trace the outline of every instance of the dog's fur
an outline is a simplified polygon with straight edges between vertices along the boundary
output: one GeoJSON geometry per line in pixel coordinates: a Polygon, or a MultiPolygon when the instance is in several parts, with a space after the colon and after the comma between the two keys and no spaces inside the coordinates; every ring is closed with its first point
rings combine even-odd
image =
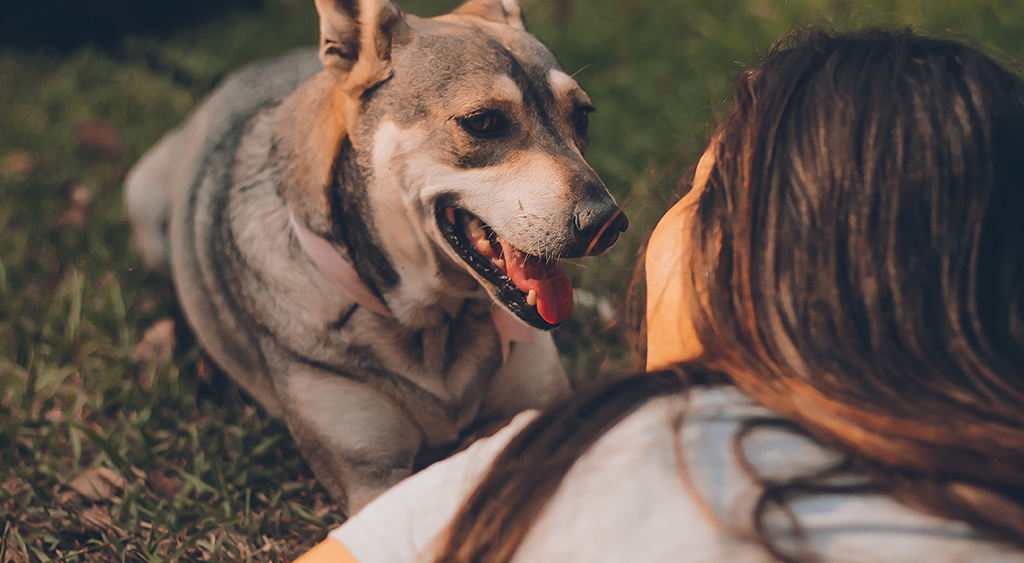
{"type": "Polygon", "coordinates": [[[410,472],[418,452],[456,441],[472,423],[542,406],[569,389],[549,332],[554,325],[537,314],[518,289],[451,242],[459,236],[453,208],[480,218],[507,244],[545,260],[598,253],[626,226],[607,190],[583,159],[589,99],[543,45],[526,32],[516,0],[472,0],[451,14],[428,20],[407,16],[389,0],[315,0],[322,19],[320,52],[295,53],[246,68],[227,80],[181,128],[168,135],[137,164],[126,181],[126,199],[138,246],[150,267],[171,273],[185,314],[209,355],[271,414],[283,416],[320,481],[350,514],[410,472]],[[330,242],[392,314],[377,314],[337,289],[300,245],[289,218],[330,242]],[[506,361],[490,309],[502,306],[531,325],[532,340],[514,342],[506,361]]]}

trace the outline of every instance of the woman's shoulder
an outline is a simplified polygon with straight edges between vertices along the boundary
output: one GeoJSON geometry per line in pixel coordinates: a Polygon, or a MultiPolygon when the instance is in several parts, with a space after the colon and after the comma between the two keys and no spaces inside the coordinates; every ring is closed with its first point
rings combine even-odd
{"type": "MultiPolygon", "coordinates": [[[[686,394],[652,399],[609,431],[575,465],[517,553],[516,561],[689,561],[771,561],[769,555],[752,539],[754,530],[751,516],[763,490],[758,480],[781,481],[834,465],[841,455],[788,428],[781,420],[733,387],[697,388],[686,394]]],[[[856,559],[940,563],[947,561],[1024,562],[1023,554],[976,538],[966,525],[923,515],[882,495],[833,494],[808,496],[789,503],[813,551],[829,561],[856,559]]],[[[791,521],[776,511],[764,520],[783,549],[793,548],[791,521]]]]}

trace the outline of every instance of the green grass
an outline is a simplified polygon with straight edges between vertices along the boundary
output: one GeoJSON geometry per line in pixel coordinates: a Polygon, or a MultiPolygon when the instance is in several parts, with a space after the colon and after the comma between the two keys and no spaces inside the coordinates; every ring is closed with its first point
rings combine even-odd
{"type": "MultiPolygon", "coordinates": [[[[157,358],[132,353],[148,327],[177,313],[168,283],[148,273],[131,250],[120,193],[124,172],[141,153],[183,118],[223,75],[250,60],[316,42],[316,17],[311,0],[270,0],[260,13],[234,12],[163,38],[129,37],[115,56],[86,46],[66,55],[0,50],[0,349],[0,561],[48,561],[291,560],[342,519],[304,465],[282,422],[268,417],[204,360],[187,330],[179,329],[175,346],[165,337],[156,339],[157,358]],[[71,487],[100,468],[111,469],[125,481],[91,500],[71,487]]],[[[973,38],[1001,60],[1024,60],[1024,0],[896,0],[856,3],[827,0],[522,0],[531,29],[547,42],[593,97],[599,111],[593,116],[590,160],[620,201],[630,201],[631,229],[611,255],[580,262],[571,272],[577,285],[622,306],[637,251],[657,217],[682,190],[677,181],[694,162],[715,112],[723,106],[733,76],[757,59],[776,37],[802,22],[829,22],[838,27],[912,24],[933,34],[973,38]]],[[[604,318],[593,308],[584,307],[555,335],[570,373],[579,381],[629,367],[621,320],[604,318]]],[[[408,12],[433,16],[454,7],[456,1],[404,1],[408,12]]]]}

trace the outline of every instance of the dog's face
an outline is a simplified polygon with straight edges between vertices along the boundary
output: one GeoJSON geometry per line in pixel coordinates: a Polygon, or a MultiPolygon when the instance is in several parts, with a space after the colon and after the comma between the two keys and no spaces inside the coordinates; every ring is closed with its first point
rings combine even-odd
{"type": "Polygon", "coordinates": [[[355,120],[350,117],[349,136],[369,177],[378,231],[382,222],[401,232],[381,233],[383,243],[401,271],[405,259],[409,268],[429,268],[435,260],[456,264],[486,289],[493,298],[528,323],[539,328],[551,328],[566,320],[572,311],[572,287],[561,259],[601,253],[613,244],[628,223],[599,178],[584,160],[591,101],[547,48],[522,28],[517,5],[512,0],[476,0],[450,15],[428,21],[402,15],[393,28],[389,76],[361,94],[355,120]]]}

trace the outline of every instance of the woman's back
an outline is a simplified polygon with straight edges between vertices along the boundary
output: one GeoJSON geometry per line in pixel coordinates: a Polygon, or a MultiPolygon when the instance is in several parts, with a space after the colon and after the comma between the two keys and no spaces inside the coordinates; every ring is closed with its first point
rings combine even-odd
{"type": "MultiPolygon", "coordinates": [[[[610,430],[575,464],[519,549],[512,561],[607,562],[771,562],[771,555],[753,539],[751,516],[762,491],[738,462],[737,437],[752,420],[779,419],[732,387],[696,388],[687,395],[656,398],[610,430]],[[680,433],[675,432],[677,418],[687,416],[680,433]],[[685,475],[680,474],[679,454],[685,458],[685,475]]],[[[1024,554],[1010,547],[978,538],[966,524],[938,518],[905,506],[884,494],[843,494],[796,497],[788,505],[799,522],[809,550],[825,562],[950,563],[1024,562],[1024,554]]],[[[768,425],[748,433],[741,441],[745,459],[761,479],[784,479],[832,466],[840,455],[786,429],[768,425]]],[[[788,539],[793,524],[782,512],[771,513],[765,520],[778,549],[798,555],[797,543],[788,539]]],[[[867,481],[863,475],[845,474],[836,479],[867,481]]]]}
{"type": "MultiPolygon", "coordinates": [[[[785,427],[778,418],[732,387],[698,387],[686,394],[655,398],[615,426],[577,461],[516,552],[512,562],[606,563],[647,562],[720,563],[724,562],[769,563],[772,555],[754,540],[752,517],[762,489],[739,461],[740,454],[761,479],[781,480],[831,467],[842,456],[785,427]],[[754,430],[746,430],[752,421],[763,423],[754,430]]],[[[789,502],[806,540],[806,548],[826,562],[949,563],[1022,563],[1024,554],[1006,545],[980,538],[964,523],[938,518],[900,504],[882,493],[815,495],[789,502]]],[[[500,450],[527,421],[521,418],[513,430],[480,442],[471,449],[395,487],[333,534],[362,562],[397,562],[429,561],[444,526],[500,450]]],[[[778,511],[765,519],[777,547],[791,554],[798,553],[791,520],[778,511]]],[[[837,482],[869,482],[865,476],[848,473],[837,475],[837,482]]]]}

